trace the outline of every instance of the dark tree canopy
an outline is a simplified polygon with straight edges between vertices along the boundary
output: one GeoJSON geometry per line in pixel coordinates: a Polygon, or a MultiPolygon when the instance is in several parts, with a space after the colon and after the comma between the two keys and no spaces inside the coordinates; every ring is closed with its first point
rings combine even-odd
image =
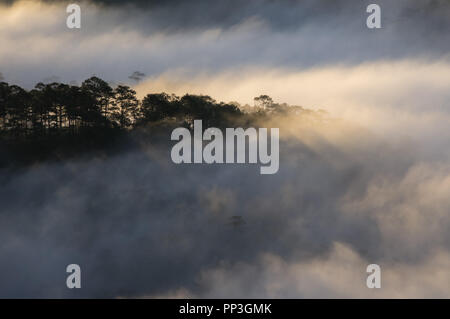
{"type": "Polygon", "coordinates": [[[224,124],[229,117],[242,114],[237,106],[217,102],[210,97],[206,96],[186,95],[182,97],[165,93],[149,94],[140,101],[136,96],[136,92],[128,86],[122,85],[112,88],[106,81],[94,76],[84,81],[80,86],[57,83],[44,84],[39,82],[34,89],[27,91],[17,86],[0,81],[0,130],[3,137],[26,137],[68,134],[77,135],[80,131],[108,129],[119,129],[128,130],[147,123],[172,119],[182,122],[192,123],[193,119],[203,119],[208,125],[217,124],[224,124]]]}
{"type": "Polygon", "coordinates": [[[205,127],[216,127],[245,126],[256,123],[259,117],[270,116],[275,113],[282,114],[289,112],[295,114],[308,111],[301,107],[284,104],[276,104],[268,95],[262,95],[254,99],[256,107],[242,106],[236,103],[228,103],[218,102],[209,96],[187,94],[181,97],[172,94],[162,93],[154,93],[146,95],[141,101],[137,98],[136,93],[133,89],[125,85],[119,85],[113,88],[106,81],[94,76],[84,81],[80,86],[53,82],[48,84],[39,83],[30,91],[25,90],[18,86],[0,82],[0,134],[3,139],[10,139],[52,136],[77,136],[85,132],[95,133],[107,130],[130,130],[138,127],[145,126],[149,123],[169,122],[188,127],[192,127],[194,119],[202,119],[205,127]],[[251,109],[255,112],[247,112],[251,109]]]}

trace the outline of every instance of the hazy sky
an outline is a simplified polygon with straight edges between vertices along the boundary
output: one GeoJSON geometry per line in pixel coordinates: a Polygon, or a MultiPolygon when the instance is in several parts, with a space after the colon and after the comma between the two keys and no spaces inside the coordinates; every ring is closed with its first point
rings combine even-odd
{"type": "Polygon", "coordinates": [[[82,25],[80,30],[71,30],[66,27],[66,1],[6,1],[9,5],[0,7],[0,71],[8,81],[31,87],[38,81],[60,80],[80,82],[94,73],[112,82],[133,82],[127,77],[135,71],[140,71],[152,78],[166,72],[183,70],[195,74],[206,72],[216,75],[221,72],[251,67],[256,68],[284,69],[299,72],[309,68],[333,65],[353,65],[369,61],[392,60],[411,58],[448,60],[449,41],[444,41],[450,30],[450,1],[378,1],[382,9],[382,30],[370,30],[364,25],[367,17],[366,6],[371,1],[319,1],[315,0],[299,1],[288,0],[276,1],[261,0],[251,1],[151,1],[142,7],[133,5],[144,4],[148,1],[104,1],[79,2],[82,12],[82,25]]]}
{"type": "Polygon", "coordinates": [[[62,164],[48,163],[16,172],[2,171],[0,229],[0,296],[92,297],[142,296],[257,297],[450,297],[450,195],[450,0],[347,1],[294,0],[214,1],[102,1],[81,1],[82,29],[70,31],[66,26],[65,1],[0,1],[0,70],[4,80],[31,88],[37,81],[81,82],[94,73],[113,84],[124,83],[134,86],[140,96],[152,92],[208,94],[219,100],[251,103],[254,96],[267,93],[277,101],[328,111],[331,122],[314,125],[295,119],[282,119],[279,174],[263,178],[249,167],[180,167],[171,164],[166,156],[149,147],[148,152],[131,151],[105,160],[76,160],[62,164]],[[78,260],[86,273],[86,284],[81,292],[71,292],[59,284],[65,280],[64,265],[78,260]],[[375,291],[365,288],[365,267],[370,263],[380,263],[383,271],[383,289],[375,291]],[[375,2],[382,7],[382,30],[369,30],[366,26],[366,5],[375,2]],[[229,218],[235,215],[243,216],[247,223],[241,230],[229,226],[229,218]],[[140,83],[128,78],[135,70],[146,74],[140,83]]]}

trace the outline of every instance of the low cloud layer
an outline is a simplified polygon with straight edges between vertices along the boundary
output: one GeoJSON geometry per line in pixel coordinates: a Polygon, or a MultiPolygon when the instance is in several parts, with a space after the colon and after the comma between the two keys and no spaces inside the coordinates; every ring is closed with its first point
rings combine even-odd
{"type": "Polygon", "coordinates": [[[176,165],[170,163],[170,149],[147,145],[141,150],[128,151],[106,159],[73,160],[60,164],[47,163],[13,172],[2,171],[1,198],[2,205],[0,241],[2,285],[0,295],[6,297],[156,297],[166,296],[237,297],[448,297],[448,270],[450,241],[448,216],[450,179],[450,162],[444,158],[423,160],[416,151],[416,144],[393,143],[362,128],[335,119],[321,123],[312,120],[274,119],[281,128],[280,171],[272,176],[260,175],[258,167],[249,165],[176,165]],[[365,267],[371,263],[378,263],[383,269],[383,288],[375,293],[365,289],[365,267]],[[74,292],[65,288],[65,265],[78,262],[83,270],[83,288],[74,292]],[[244,223],[233,224],[233,216],[239,216],[244,223]]]}
{"type": "Polygon", "coordinates": [[[136,87],[137,92],[142,96],[149,92],[158,92],[166,90],[181,95],[186,93],[207,94],[224,101],[237,101],[242,104],[253,104],[253,97],[263,94],[268,94],[277,101],[301,105],[309,108],[326,110],[333,117],[341,119],[368,129],[392,141],[403,139],[411,139],[418,142],[420,146],[426,148],[417,150],[425,156],[442,152],[439,156],[447,152],[442,142],[447,140],[435,136],[449,137],[448,126],[450,122],[450,108],[448,102],[450,98],[450,65],[448,58],[432,61],[419,59],[373,62],[352,66],[342,65],[310,68],[300,71],[285,69],[265,69],[251,68],[247,70],[231,70],[221,73],[195,73],[191,70],[169,72],[149,79],[136,87]]]}
{"type": "Polygon", "coordinates": [[[182,298],[192,297],[217,298],[273,298],[406,298],[441,298],[450,294],[448,285],[438,283],[439,281],[448,282],[449,276],[445,268],[450,266],[450,257],[448,252],[437,252],[418,265],[412,266],[399,263],[381,263],[383,285],[382,290],[368,290],[365,283],[368,274],[363,271],[370,263],[368,259],[364,259],[349,247],[337,242],[326,256],[303,261],[288,263],[277,255],[267,254],[260,257],[257,263],[251,264],[247,263],[223,264],[215,268],[207,270],[200,276],[199,283],[204,290],[201,294],[197,295],[185,289],[179,289],[160,296],[147,296],[145,297],[182,298]]]}

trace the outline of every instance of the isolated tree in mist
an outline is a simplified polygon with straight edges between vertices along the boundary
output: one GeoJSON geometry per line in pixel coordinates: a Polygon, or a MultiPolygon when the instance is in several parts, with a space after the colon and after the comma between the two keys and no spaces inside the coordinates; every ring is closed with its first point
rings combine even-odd
{"type": "Polygon", "coordinates": [[[273,107],[274,103],[272,98],[267,95],[261,95],[259,96],[254,98],[255,106],[258,107],[264,108],[264,109],[268,108],[273,107]]]}
{"type": "Polygon", "coordinates": [[[134,71],[128,78],[137,82],[140,82],[141,81],[144,76],[145,78],[145,73],[143,73],[138,71],[134,71]]]}

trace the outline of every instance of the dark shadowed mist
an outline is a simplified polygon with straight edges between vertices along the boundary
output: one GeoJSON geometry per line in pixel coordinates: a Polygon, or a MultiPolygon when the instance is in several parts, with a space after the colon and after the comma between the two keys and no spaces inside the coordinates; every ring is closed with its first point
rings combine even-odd
{"type": "MultiPolygon", "coordinates": [[[[313,147],[292,136],[283,139],[280,146],[280,171],[274,175],[259,175],[259,165],[176,165],[171,163],[169,140],[156,143],[150,137],[133,136],[141,145],[112,156],[68,160],[60,163],[46,162],[19,169],[1,171],[0,198],[1,202],[0,225],[0,297],[105,297],[159,295],[183,287],[196,295],[208,294],[198,280],[203,272],[214,267],[239,263],[256,264],[261,254],[274,253],[287,262],[304,261],[327,255],[335,242],[345,243],[363,257],[379,262],[395,260],[413,264],[427,256],[428,249],[407,251],[403,245],[392,248],[391,243],[382,240],[379,225],[370,211],[364,214],[343,214],[341,203],[343,199],[357,201],[363,198],[371,181],[378,176],[387,176],[400,181],[413,163],[408,147],[394,148],[361,131],[364,143],[352,149],[342,148],[316,136],[313,147]],[[80,264],[82,271],[82,289],[68,290],[65,285],[66,276],[65,267],[72,263],[80,264]]],[[[253,278],[257,283],[259,274],[255,273],[253,278]]],[[[432,239],[424,244],[434,245],[432,239]]]]}

